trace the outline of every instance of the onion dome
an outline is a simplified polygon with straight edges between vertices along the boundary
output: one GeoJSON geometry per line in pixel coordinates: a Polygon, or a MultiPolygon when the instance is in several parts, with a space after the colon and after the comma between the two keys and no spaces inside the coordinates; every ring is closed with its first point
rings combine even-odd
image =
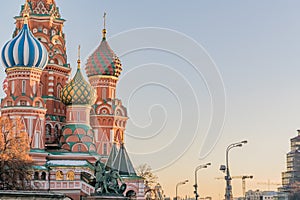
{"type": "Polygon", "coordinates": [[[96,96],[96,91],[84,78],[81,72],[80,67],[80,61],[78,58],[78,66],[77,71],[74,77],[62,90],[60,95],[61,97],[61,101],[66,105],[92,105],[96,100],[97,94],[96,96]]]}
{"type": "Polygon", "coordinates": [[[48,55],[47,51],[41,42],[36,39],[28,28],[27,20],[26,18],[23,27],[16,37],[6,43],[3,48],[1,54],[1,59],[3,64],[6,68],[17,67],[26,67],[41,68],[45,67],[48,62],[48,55]]]}
{"type": "Polygon", "coordinates": [[[102,32],[103,32],[103,36],[102,40],[100,44],[97,48],[91,55],[88,59],[87,61],[85,70],[88,77],[98,75],[105,75],[119,77],[120,74],[122,70],[122,66],[120,60],[110,47],[107,41],[106,40],[106,29],[104,28],[102,32]]]}

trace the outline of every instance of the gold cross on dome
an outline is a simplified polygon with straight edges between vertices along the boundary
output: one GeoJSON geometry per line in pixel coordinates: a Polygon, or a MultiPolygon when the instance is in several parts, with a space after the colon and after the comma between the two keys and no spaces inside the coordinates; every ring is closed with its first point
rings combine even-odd
{"type": "Polygon", "coordinates": [[[104,24],[104,30],[106,27],[106,13],[105,11],[103,16],[104,24]]]}
{"type": "Polygon", "coordinates": [[[78,65],[78,69],[80,69],[80,62],[81,64],[80,57],[80,50],[81,48],[79,44],[78,49],[78,60],[77,61],[78,65]]]}

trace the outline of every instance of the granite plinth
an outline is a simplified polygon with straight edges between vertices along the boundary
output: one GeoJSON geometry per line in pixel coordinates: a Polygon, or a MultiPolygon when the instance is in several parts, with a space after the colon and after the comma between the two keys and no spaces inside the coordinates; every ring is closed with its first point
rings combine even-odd
{"type": "Polygon", "coordinates": [[[123,196],[113,196],[97,195],[91,195],[93,196],[89,196],[84,199],[89,200],[128,200],[128,198],[123,196]]]}

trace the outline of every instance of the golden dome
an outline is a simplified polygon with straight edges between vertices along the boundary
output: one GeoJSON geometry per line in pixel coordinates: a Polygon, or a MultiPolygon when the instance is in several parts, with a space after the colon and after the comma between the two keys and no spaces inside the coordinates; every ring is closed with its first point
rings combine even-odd
{"type": "Polygon", "coordinates": [[[61,91],[60,98],[61,96],[61,101],[66,105],[93,105],[97,97],[96,91],[84,78],[81,72],[80,67],[80,60],[78,60],[78,68],[76,73],[74,77],[61,91]]]}

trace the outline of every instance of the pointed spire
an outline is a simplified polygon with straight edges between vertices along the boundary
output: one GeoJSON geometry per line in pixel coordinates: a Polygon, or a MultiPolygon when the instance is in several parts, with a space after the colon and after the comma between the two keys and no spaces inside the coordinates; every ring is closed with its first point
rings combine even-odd
{"type": "Polygon", "coordinates": [[[111,169],[114,163],[116,156],[117,158],[118,153],[118,149],[116,143],[114,142],[111,149],[109,156],[106,162],[105,167],[111,169]]]}
{"type": "Polygon", "coordinates": [[[80,69],[81,66],[80,65],[81,62],[80,57],[80,48],[81,48],[79,44],[78,49],[78,58],[77,62],[78,66],[77,68],[80,69]]]}
{"type": "Polygon", "coordinates": [[[103,28],[102,32],[103,36],[103,40],[107,39],[106,38],[106,12],[104,12],[103,19],[103,28]]]}
{"type": "Polygon", "coordinates": [[[125,144],[121,144],[120,148],[116,157],[111,168],[117,170],[118,170],[119,174],[121,175],[132,176],[136,176],[136,174],[135,170],[131,161],[124,145],[125,144]]]}

